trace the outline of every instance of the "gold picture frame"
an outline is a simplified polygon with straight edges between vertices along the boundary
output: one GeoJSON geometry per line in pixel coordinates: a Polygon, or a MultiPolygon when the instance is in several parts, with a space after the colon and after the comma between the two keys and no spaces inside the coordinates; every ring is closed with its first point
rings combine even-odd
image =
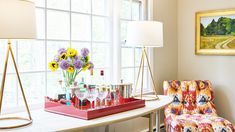
{"type": "Polygon", "coordinates": [[[235,8],[233,9],[219,10],[209,11],[197,12],[196,15],[196,30],[195,37],[196,41],[195,46],[195,54],[198,55],[235,55],[235,8]]]}

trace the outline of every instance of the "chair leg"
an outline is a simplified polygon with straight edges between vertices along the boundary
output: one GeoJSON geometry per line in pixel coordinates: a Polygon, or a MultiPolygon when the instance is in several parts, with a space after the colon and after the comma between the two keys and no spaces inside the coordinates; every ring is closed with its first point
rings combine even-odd
{"type": "MultiPolygon", "coordinates": [[[[153,132],[153,113],[151,113],[149,114],[149,132],[153,132]]],[[[158,131],[155,131],[158,132],[158,131]]],[[[156,129],[156,130],[158,130],[156,129]]]]}
{"type": "Polygon", "coordinates": [[[159,109],[156,113],[156,132],[160,132],[160,112],[159,109]]]}

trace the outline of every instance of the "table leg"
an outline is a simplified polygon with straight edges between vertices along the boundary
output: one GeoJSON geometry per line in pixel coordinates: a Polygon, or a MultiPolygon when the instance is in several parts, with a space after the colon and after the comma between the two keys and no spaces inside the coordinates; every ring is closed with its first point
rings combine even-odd
{"type": "Polygon", "coordinates": [[[153,113],[150,113],[149,118],[149,132],[153,132],[153,113]]]}
{"type": "Polygon", "coordinates": [[[160,132],[160,124],[159,126],[160,123],[160,119],[159,121],[160,117],[160,112],[159,109],[156,113],[156,132],[160,132]]]}
{"type": "Polygon", "coordinates": [[[105,132],[109,132],[109,125],[106,125],[105,128],[105,132]]]}

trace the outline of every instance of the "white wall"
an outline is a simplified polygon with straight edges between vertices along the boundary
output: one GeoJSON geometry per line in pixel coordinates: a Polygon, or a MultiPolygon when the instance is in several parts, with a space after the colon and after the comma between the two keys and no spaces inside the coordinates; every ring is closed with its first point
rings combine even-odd
{"type": "MultiPolygon", "coordinates": [[[[157,79],[157,88],[158,94],[163,94],[163,88],[162,88],[164,79],[165,80],[170,80],[177,79],[178,63],[178,48],[177,41],[178,43],[177,36],[177,0],[154,0],[154,20],[160,21],[163,22],[164,26],[164,47],[162,48],[155,48],[154,53],[154,77],[156,81],[157,79]]],[[[163,121],[163,111],[161,114],[161,121],[163,121]]]]}
{"type": "Polygon", "coordinates": [[[163,94],[162,84],[163,80],[177,79],[178,61],[178,57],[177,32],[177,0],[154,0],[154,20],[160,21],[163,22],[164,30],[164,47],[160,48],[155,48],[154,51],[154,76],[157,81],[158,86],[158,90],[160,94],[163,94]]]}
{"type": "Polygon", "coordinates": [[[235,0],[178,0],[178,78],[182,80],[185,79],[189,80],[192,79],[204,79],[211,80],[214,87],[215,95],[215,104],[219,115],[228,119],[235,124],[235,76],[234,78],[235,70],[235,56],[199,56],[194,54],[195,37],[195,12],[199,11],[233,8],[235,7],[235,0]]]}

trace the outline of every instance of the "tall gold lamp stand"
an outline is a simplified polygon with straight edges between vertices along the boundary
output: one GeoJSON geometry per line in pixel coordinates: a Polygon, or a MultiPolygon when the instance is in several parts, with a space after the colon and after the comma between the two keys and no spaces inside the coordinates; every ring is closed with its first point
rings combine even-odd
{"type": "Polygon", "coordinates": [[[4,129],[15,128],[25,126],[31,124],[33,120],[32,119],[29,109],[24,92],[21,81],[18,70],[16,63],[11,46],[11,43],[9,39],[8,41],[8,46],[6,55],[6,59],[5,62],[3,75],[2,80],[0,92],[0,116],[2,113],[1,114],[2,110],[2,104],[3,100],[4,88],[6,76],[7,67],[8,63],[9,54],[10,52],[13,61],[16,73],[20,87],[20,88],[23,98],[26,108],[28,116],[28,118],[16,117],[0,117],[0,121],[7,121],[16,120],[20,120],[24,121],[24,123],[15,125],[7,126],[0,126],[0,129],[4,129]]]}
{"type": "Polygon", "coordinates": [[[145,46],[142,51],[141,59],[138,72],[137,78],[134,90],[134,97],[137,98],[143,99],[146,100],[156,100],[160,98],[157,96],[156,87],[153,77],[153,75],[150,65],[150,63],[147,52],[145,46]],[[145,58],[147,60],[147,64],[149,72],[150,72],[151,80],[153,84],[152,90],[154,91],[155,95],[144,95],[143,93],[143,89],[144,73],[145,58]],[[141,86],[140,95],[136,95],[136,90],[137,88],[140,75],[141,73],[141,86]]]}
{"type": "Polygon", "coordinates": [[[134,90],[134,97],[146,100],[156,100],[160,98],[157,96],[156,87],[153,77],[153,74],[150,65],[150,63],[147,52],[146,51],[146,47],[150,48],[154,48],[163,47],[163,24],[162,22],[154,21],[129,21],[127,27],[127,35],[126,44],[127,46],[136,47],[143,47],[142,54],[139,69],[135,87],[134,90]],[[156,95],[144,95],[143,90],[144,71],[145,59],[147,60],[147,65],[151,76],[151,80],[153,84],[153,86],[152,88],[155,94],[156,95]],[[136,95],[136,89],[138,84],[140,73],[142,76],[141,80],[140,95],[139,93],[137,97],[136,95]]]}

